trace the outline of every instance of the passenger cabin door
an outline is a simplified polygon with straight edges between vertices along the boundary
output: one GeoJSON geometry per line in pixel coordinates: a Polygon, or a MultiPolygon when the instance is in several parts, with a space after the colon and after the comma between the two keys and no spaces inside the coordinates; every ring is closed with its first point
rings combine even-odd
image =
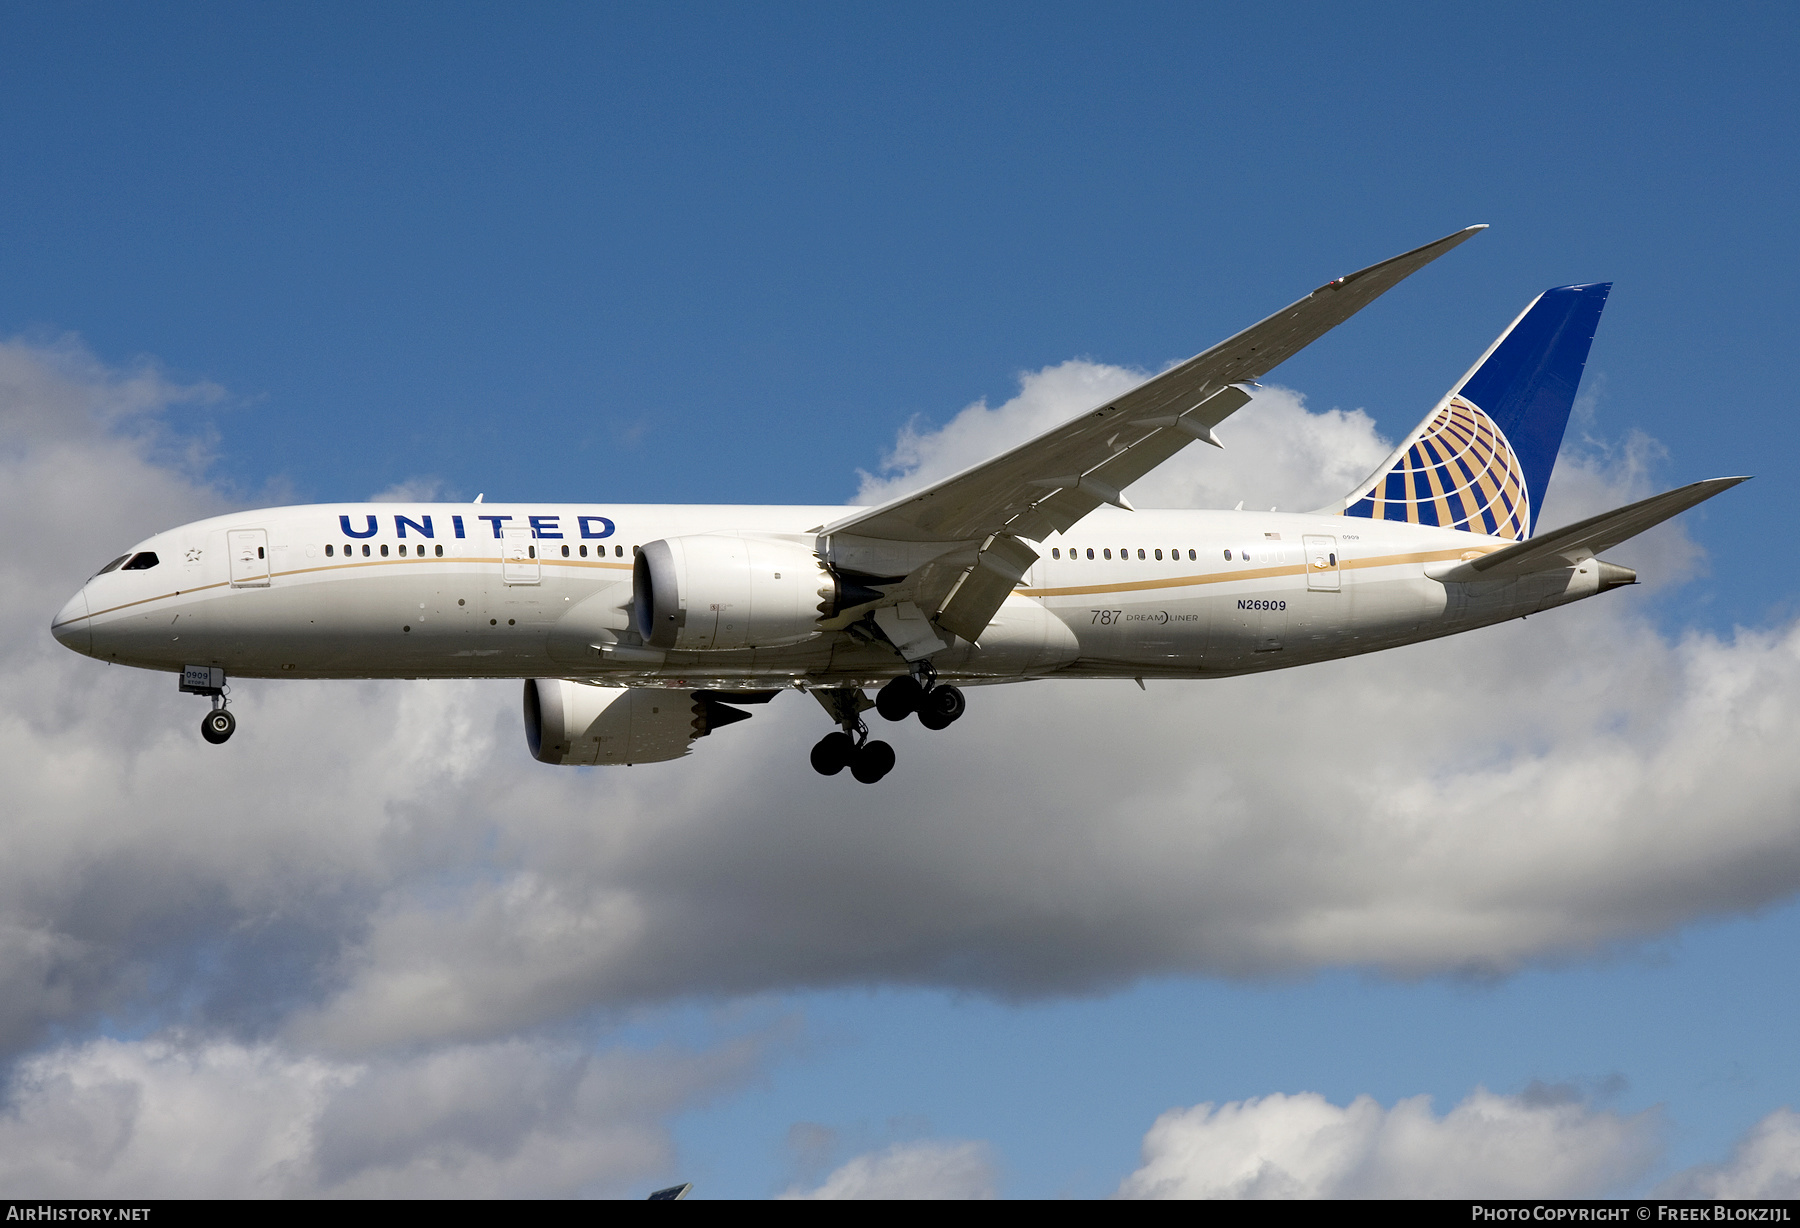
{"type": "Polygon", "coordinates": [[[228,553],[230,560],[230,585],[237,588],[248,587],[267,587],[270,582],[270,572],[266,531],[259,529],[241,529],[228,531],[228,553]]]}
{"type": "Polygon", "coordinates": [[[502,578],[505,585],[537,585],[541,579],[541,563],[537,554],[533,530],[527,527],[508,527],[503,530],[502,547],[502,578]]]}
{"type": "Polygon", "coordinates": [[[1340,566],[1336,537],[1308,535],[1303,537],[1308,590],[1339,592],[1341,583],[1340,566]]]}

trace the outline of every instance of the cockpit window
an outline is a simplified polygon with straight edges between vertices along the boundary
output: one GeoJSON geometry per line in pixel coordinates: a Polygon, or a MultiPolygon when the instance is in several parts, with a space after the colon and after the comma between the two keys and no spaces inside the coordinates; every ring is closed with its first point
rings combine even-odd
{"type": "Polygon", "coordinates": [[[159,559],[156,553],[147,551],[138,553],[131,557],[129,562],[125,563],[121,570],[145,570],[156,567],[159,563],[159,559]]]}
{"type": "Polygon", "coordinates": [[[107,564],[96,573],[96,576],[106,574],[118,568],[132,556],[129,554],[118,557],[107,564]]]}

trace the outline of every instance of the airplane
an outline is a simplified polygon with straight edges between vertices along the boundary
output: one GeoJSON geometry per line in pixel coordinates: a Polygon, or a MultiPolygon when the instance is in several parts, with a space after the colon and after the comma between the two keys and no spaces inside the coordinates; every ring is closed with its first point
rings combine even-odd
{"type": "Polygon", "coordinates": [[[230,678],[520,678],[529,753],[546,764],[605,765],[669,761],[788,689],[811,694],[837,727],[811,749],[815,770],[873,784],[895,767],[892,746],[871,736],[864,712],[944,730],[965,714],[965,687],[1051,678],[1191,679],[1250,674],[1396,647],[1518,618],[1635,583],[1635,573],[1598,555],[1747,478],[1706,479],[1546,533],[1536,523],[1610,283],[1558,286],[1537,296],[1373,473],[1332,505],[1309,513],[1134,509],[1125,489],[1194,442],[1223,447],[1215,428],[1252,399],[1258,378],[1484,227],[1476,225],[1329,283],[1243,332],[993,459],[879,506],[733,506],[522,503],[335,503],[230,513],[157,533],[105,565],[56,614],[51,633],[70,649],[107,662],[179,674],[179,690],[210,698],[201,734],[223,744],[237,727],[227,699],[230,678]]]}

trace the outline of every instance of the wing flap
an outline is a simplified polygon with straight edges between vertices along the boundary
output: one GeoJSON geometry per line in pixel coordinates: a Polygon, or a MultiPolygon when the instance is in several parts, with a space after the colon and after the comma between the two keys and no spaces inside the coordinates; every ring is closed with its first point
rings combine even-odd
{"type": "Polygon", "coordinates": [[[1022,577],[1039,556],[1037,552],[1015,537],[997,536],[985,543],[972,566],[967,568],[943,600],[932,621],[940,628],[969,641],[976,641],[1022,577]]]}

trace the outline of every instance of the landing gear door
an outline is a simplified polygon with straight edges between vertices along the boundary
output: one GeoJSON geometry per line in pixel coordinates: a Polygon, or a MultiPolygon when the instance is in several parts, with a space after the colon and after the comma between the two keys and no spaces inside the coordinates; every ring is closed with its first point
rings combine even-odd
{"type": "Polygon", "coordinates": [[[536,551],[533,530],[525,527],[508,527],[503,530],[502,547],[502,578],[505,585],[537,585],[541,579],[541,564],[536,551]]]}
{"type": "Polygon", "coordinates": [[[1303,539],[1308,589],[1312,591],[1339,591],[1341,583],[1340,566],[1337,539],[1331,536],[1306,535],[1303,539]]]}
{"type": "Polygon", "coordinates": [[[267,587],[270,582],[267,535],[266,531],[257,529],[228,530],[227,541],[230,564],[230,585],[237,588],[248,587],[267,587]]]}

